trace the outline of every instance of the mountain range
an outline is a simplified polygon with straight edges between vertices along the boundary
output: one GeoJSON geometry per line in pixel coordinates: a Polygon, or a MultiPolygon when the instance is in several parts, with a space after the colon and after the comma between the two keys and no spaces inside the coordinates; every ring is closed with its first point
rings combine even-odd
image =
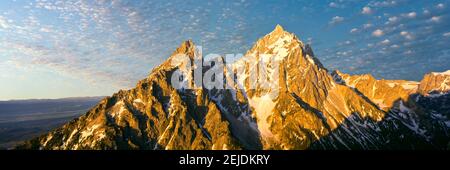
{"type": "MultiPolygon", "coordinates": [[[[174,88],[172,77],[181,70],[187,87],[197,86],[193,77],[195,71],[184,65],[173,65],[174,60],[179,60],[180,54],[187,56],[188,63],[197,68],[202,68],[201,75],[209,74],[208,70],[215,69],[214,64],[197,66],[195,60],[198,56],[198,49],[192,41],[183,42],[165,62],[153,69],[147,77],[139,81],[135,87],[129,90],[122,90],[102,100],[85,114],[48,133],[19,145],[16,149],[73,150],[87,149],[202,150],[256,150],[353,149],[369,150],[376,149],[450,149],[450,71],[426,74],[420,82],[401,80],[378,80],[370,75],[348,75],[337,70],[329,72],[314,54],[310,45],[304,43],[295,35],[284,30],[281,26],[277,25],[273,31],[258,40],[250,50],[242,57],[215,73],[224,75],[222,80],[227,88],[207,88],[203,85],[197,88],[174,88]],[[254,82],[270,82],[267,89],[254,82]],[[252,75],[256,68],[258,74],[252,75]]],[[[209,63],[225,62],[223,57],[208,59],[209,63]]]]}

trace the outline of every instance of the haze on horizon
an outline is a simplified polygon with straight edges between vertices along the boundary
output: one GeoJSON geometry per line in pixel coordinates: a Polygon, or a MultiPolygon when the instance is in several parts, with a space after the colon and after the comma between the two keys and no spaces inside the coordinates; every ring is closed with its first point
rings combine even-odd
{"type": "Polygon", "coordinates": [[[99,0],[95,1],[79,0],[56,1],[50,0],[5,0],[0,2],[0,100],[39,98],[58,98],[80,96],[99,96],[110,95],[118,90],[132,87],[141,79],[147,76],[150,70],[164,61],[179,44],[188,39],[192,39],[195,44],[203,46],[203,54],[212,53],[222,54],[233,53],[246,53],[257,39],[271,31],[278,24],[297,35],[303,42],[311,44],[316,55],[329,70],[338,69],[346,73],[355,74],[370,73],[377,78],[394,79],[420,80],[425,73],[444,71],[450,69],[450,57],[448,45],[450,41],[450,0],[440,0],[419,1],[413,0],[387,0],[383,1],[367,0],[338,0],[316,1],[309,0],[291,1],[251,1],[247,0],[235,1],[153,1],[99,0]]]}

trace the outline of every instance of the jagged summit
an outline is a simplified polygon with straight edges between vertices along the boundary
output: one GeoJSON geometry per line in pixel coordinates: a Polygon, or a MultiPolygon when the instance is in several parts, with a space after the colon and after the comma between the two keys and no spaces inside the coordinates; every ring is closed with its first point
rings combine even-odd
{"type": "Polygon", "coordinates": [[[285,36],[289,36],[291,38],[296,38],[296,36],[295,35],[291,33],[286,31],[281,25],[277,24],[274,29],[270,33],[265,36],[269,37],[268,36],[272,37],[273,40],[274,36],[276,38],[281,38],[279,37],[283,38],[285,36]]]}
{"type": "Polygon", "coordinates": [[[280,25],[278,23],[275,27],[275,29],[271,32],[274,33],[280,33],[284,32],[284,28],[280,25]]]}
{"type": "Polygon", "coordinates": [[[201,57],[201,54],[198,53],[196,49],[196,47],[193,41],[189,39],[189,40],[182,42],[173,52],[168,59],[159,66],[154,69],[166,68],[171,68],[175,66],[174,63],[176,63],[175,61],[180,62],[184,59],[179,57],[187,56],[190,60],[194,60],[195,57],[201,57]]]}
{"type": "Polygon", "coordinates": [[[172,55],[175,54],[193,53],[195,50],[195,45],[191,39],[190,38],[189,40],[182,42],[180,46],[176,49],[172,55]]]}

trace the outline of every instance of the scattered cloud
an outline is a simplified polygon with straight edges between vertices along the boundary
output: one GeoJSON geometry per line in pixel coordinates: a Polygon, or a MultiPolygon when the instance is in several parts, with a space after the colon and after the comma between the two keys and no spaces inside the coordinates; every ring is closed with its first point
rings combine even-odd
{"type": "Polygon", "coordinates": [[[385,0],[381,1],[371,1],[369,4],[369,6],[376,7],[392,7],[398,5],[398,0],[385,0]]]}
{"type": "Polygon", "coordinates": [[[416,18],[417,14],[416,12],[409,12],[411,13],[403,14],[404,17],[411,18],[416,18]]]}
{"type": "Polygon", "coordinates": [[[400,19],[396,16],[392,16],[394,17],[389,17],[388,19],[389,23],[394,23],[398,21],[400,19]]]}
{"type": "Polygon", "coordinates": [[[434,16],[430,18],[429,21],[431,22],[435,22],[436,23],[441,21],[441,16],[434,16]]]}
{"type": "Polygon", "coordinates": [[[372,35],[376,37],[380,37],[384,35],[384,32],[380,29],[376,29],[376,30],[372,32],[372,35]]]}
{"type": "Polygon", "coordinates": [[[400,46],[396,44],[394,44],[389,47],[393,48],[400,48],[400,46]]]}
{"type": "Polygon", "coordinates": [[[6,20],[7,19],[2,16],[0,16],[0,28],[4,29],[8,29],[9,27],[8,21],[6,20]]]}
{"type": "Polygon", "coordinates": [[[400,34],[400,35],[404,37],[405,39],[410,40],[414,39],[413,35],[409,32],[405,31],[401,31],[400,34]]]}
{"type": "Polygon", "coordinates": [[[338,16],[334,16],[336,17],[333,17],[329,23],[331,25],[332,25],[343,22],[345,20],[344,17],[338,16]]]}
{"type": "Polygon", "coordinates": [[[374,24],[368,23],[366,24],[364,24],[363,27],[365,29],[371,28],[373,25],[374,24]]]}
{"type": "Polygon", "coordinates": [[[364,8],[363,6],[361,13],[364,14],[372,14],[373,12],[373,11],[370,7],[366,6],[364,8]]]}
{"type": "Polygon", "coordinates": [[[382,41],[381,40],[380,44],[385,45],[391,44],[389,43],[392,42],[388,39],[386,39],[382,41]]]}
{"type": "Polygon", "coordinates": [[[328,6],[332,8],[337,8],[340,6],[335,2],[330,2],[328,6]]]}
{"type": "Polygon", "coordinates": [[[202,45],[204,53],[213,52],[217,53],[244,52],[249,49],[255,40],[266,33],[267,27],[273,26],[275,21],[283,25],[288,31],[296,33],[300,37],[313,37],[302,40],[309,43],[314,39],[314,50],[325,65],[332,65],[340,69],[347,68],[353,73],[373,73],[383,78],[415,79],[430,70],[448,68],[450,59],[448,22],[449,10],[445,1],[440,1],[384,0],[379,1],[339,0],[308,4],[299,11],[295,10],[299,3],[292,1],[274,5],[269,2],[257,6],[262,10],[247,10],[256,6],[250,1],[240,2],[214,1],[185,3],[181,0],[169,1],[126,1],[118,0],[108,1],[102,0],[94,1],[72,0],[63,1],[43,0],[36,0],[31,3],[10,3],[18,6],[0,10],[0,63],[13,63],[22,69],[45,68],[65,77],[76,79],[81,82],[124,88],[133,87],[136,81],[146,76],[149,70],[166,59],[175,48],[184,40],[191,39],[198,45],[202,45]],[[345,22],[341,28],[320,30],[313,26],[303,27],[309,24],[327,27],[345,22]],[[257,15],[253,11],[272,11],[274,15],[257,15]],[[340,10],[351,6],[357,6],[355,10],[340,10]],[[311,12],[325,7],[324,13],[311,12]],[[213,18],[215,25],[209,24],[213,18]],[[403,57],[409,57],[406,62],[403,57]]]}
{"type": "MultiPolygon", "coordinates": [[[[232,49],[231,46],[244,43],[238,32],[231,33],[230,29],[224,30],[219,34],[204,27],[204,19],[212,15],[217,15],[218,27],[224,26],[225,20],[233,20],[230,25],[234,25],[236,30],[245,30],[246,25],[241,16],[235,11],[231,11],[226,8],[222,11],[212,11],[208,8],[192,5],[179,8],[176,3],[160,1],[155,2],[139,1],[134,2],[112,1],[66,1],[36,0],[37,1],[26,5],[28,10],[37,12],[19,12],[24,17],[16,23],[12,23],[0,8],[0,49],[7,49],[0,58],[7,53],[10,58],[14,57],[15,62],[30,68],[46,68],[54,71],[62,76],[69,77],[93,84],[101,84],[118,88],[128,88],[134,86],[136,81],[146,76],[148,70],[165,60],[178,45],[185,40],[195,38],[195,43],[202,44],[206,42],[213,43],[218,40],[225,40],[221,48],[226,49],[232,49]],[[153,6],[160,6],[165,8],[150,8],[153,6]],[[6,30],[2,32],[2,29],[9,29],[14,31],[6,30]],[[185,15],[192,16],[186,19],[185,15]]],[[[215,50],[212,46],[206,46],[203,50],[215,50]]],[[[236,8],[245,8],[245,6],[240,7],[232,6],[236,8]]],[[[17,6],[15,10],[22,9],[17,6]]],[[[243,44],[241,48],[246,48],[243,44]]]]}

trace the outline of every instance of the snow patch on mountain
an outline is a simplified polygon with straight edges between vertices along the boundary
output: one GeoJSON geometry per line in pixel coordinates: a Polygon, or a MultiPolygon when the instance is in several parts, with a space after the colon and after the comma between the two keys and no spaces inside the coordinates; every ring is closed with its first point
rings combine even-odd
{"type": "Polygon", "coordinates": [[[250,106],[254,108],[256,113],[257,121],[258,128],[260,132],[262,137],[272,137],[273,135],[270,129],[270,125],[267,120],[267,118],[273,114],[273,111],[276,105],[276,104],[272,99],[269,94],[265,94],[267,95],[259,96],[261,97],[256,96],[250,99],[249,102],[250,106]]]}

